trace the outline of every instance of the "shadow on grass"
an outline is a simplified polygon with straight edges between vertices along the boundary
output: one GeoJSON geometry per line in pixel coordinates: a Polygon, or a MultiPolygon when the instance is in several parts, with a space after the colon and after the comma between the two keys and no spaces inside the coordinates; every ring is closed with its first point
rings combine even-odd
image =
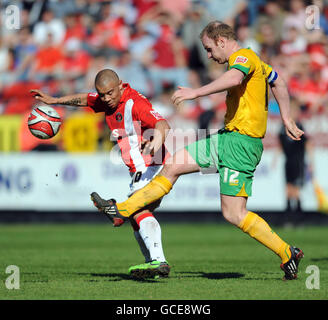
{"type": "MultiPolygon", "coordinates": [[[[127,274],[121,273],[78,273],[78,275],[86,276],[84,275],[86,275],[94,277],[98,277],[107,278],[107,281],[113,281],[111,282],[126,280],[134,281],[138,282],[149,283],[156,283],[159,281],[155,279],[141,279],[133,278],[127,274]]],[[[96,282],[100,280],[92,279],[86,280],[90,282],[96,282]]]]}
{"type": "MultiPolygon", "coordinates": [[[[223,273],[216,273],[194,272],[177,272],[168,278],[193,278],[198,277],[206,278],[212,280],[231,279],[235,279],[244,277],[244,274],[231,272],[223,273]]],[[[130,277],[128,274],[120,273],[78,273],[78,275],[85,276],[107,278],[107,281],[118,281],[127,280],[140,282],[153,283],[158,283],[158,279],[138,279],[130,277]]],[[[100,281],[95,279],[90,279],[86,281],[95,282],[100,281]]],[[[167,278],[161,278],[162,280],[167,278]]]]}
{"type": "Polygon", "coordinates": [[[282,275],[279,277],[273,276],[275,277],[269,276],[262,275],[264,276],[262,277],[256,277],[252,278],[254,277],[245,278],[242,280],[248,280],[253,281],[257,280],[261,281],[268,280],[281,281],[283,279],[283,275],[282,275]]]}
{"type": "Polygon", "coordinates": [[[324,261],[328,261],[328,257],[324,257],[320,258],[314,258],[310,259],[310,261],[317,262],[324,261]]]}
{"type": "MultiPolygon", "coordinates": [[[[195,272],[177,272],[177,274],[182,274],[178,276],[179,278],[192,277],[203,277],[212,280],[233,279],[243,278],[243,280],[266,280],[271,277],[272,273],[266,273],[261,277],[255,278],[245,277],[245,274],[235,272],[215,273],[195,272]],[[186,274],[188,275],[183,275],[186,274]]],[[[271,279],[274,280],[281,280],[281,277],[275,277],[271,279]]]]}
{"type": "Polygon", "coordinates": [[[244,274],[232,272],[220,273],[214,273],[196,272],[177,272],[179,278],[192,277],[202,277],[213,280],[230,279],[239,278],[244,277],[244,274]],[[186,276],[184,275],[187,274],[186,276]]]}

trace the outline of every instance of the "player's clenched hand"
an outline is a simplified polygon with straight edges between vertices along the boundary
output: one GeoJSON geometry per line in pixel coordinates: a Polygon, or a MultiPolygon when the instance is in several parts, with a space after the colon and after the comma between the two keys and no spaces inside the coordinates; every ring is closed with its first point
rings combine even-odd
{"type": "Polygon", "coordinates": [[[172,97],[172,100],[175,105],[179,105],[182,101],[187,100],[191,100],[197,98],[196,92],[195,89],[183,87],[178,86],[178,90],[176,90],[172,97]]]}
{"type": "Polygon", "coordinates": [[[53,96],[48,95],[37,89],[33,89],[29,91],[31,92],[30,93],[34,94],[34,98],[46,104],[55,104],[56,102],[56,98],[52,97],[53,96]]]}
{"type": "Polygon", "coordinates": [[[141,143],[140,149],[142,153],[142,154],[146,155],[150,154],[153,155],[154,153],[154,144],[153,142],[146,139],[143,139],[141,143]]]}
{"type": "Polygon", "coordinates": [[[290,119],[284,123],[287,136],[291,138],[291,139],[296,141],[301,140],[301,136],[305,133],[300,129],[298,128],[295,122],[295,121],[290,119]]]}

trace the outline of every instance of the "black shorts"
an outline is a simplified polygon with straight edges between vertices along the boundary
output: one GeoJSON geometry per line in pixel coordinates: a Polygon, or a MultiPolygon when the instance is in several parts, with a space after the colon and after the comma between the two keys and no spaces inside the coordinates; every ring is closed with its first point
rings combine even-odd
{"type": "Polygon", "coordinates": [[[300,187],[302,187],[304,183],[304,175],[305,167],[304,163],[298,162],[286,162],[285,167],[285,172],[286,182],[293,185],[300,187]]]}

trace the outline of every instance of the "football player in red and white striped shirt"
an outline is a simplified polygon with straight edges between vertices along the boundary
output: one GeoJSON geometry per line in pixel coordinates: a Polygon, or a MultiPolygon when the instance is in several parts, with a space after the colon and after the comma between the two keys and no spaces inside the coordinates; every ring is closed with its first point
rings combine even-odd
{"type": "MultiPolygon", "coordinates": [[[[166,120],[152,108],[151,103],[141,94],[122,81],[114,71],[109,69],[104,69],[97,74],[95,81],[96,93],[83,93],[70,95],[57,98],[48,95],[39,90],[31,90],[37,100],[47,104],[60,104],[81,107],[90,107],[96,112],[104,112],[107,125],[112,132],[112,136],[116,138],[121,151],[122,159],[129,169],[132,180],[130,186],[130,195],[147,184],[161,169],[162,164],[169,155],[165,148],[164,143],[170,127],[166,120]]],[[[168,276],[170,268],[165,258],[162,246],[160,225],[153,215],[153,210],[159,206],[159,202],[135,214],[130,220],[136,239],[145,258],[145,263],[130,268],[129,273],[136,277],[142,277],[158,275],[168,276]]],[[[113,226],[120,226],[124,221],[116,218],[113,222],[113,226]]]]}

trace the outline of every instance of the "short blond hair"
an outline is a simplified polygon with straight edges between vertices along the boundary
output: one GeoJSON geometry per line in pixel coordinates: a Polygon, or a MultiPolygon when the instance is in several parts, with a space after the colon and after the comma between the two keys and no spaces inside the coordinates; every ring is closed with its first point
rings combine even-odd
{"type": "Polygon", "coordinates": [[[223,37],[229,40],[237,40],[237,36],[235,32],[231,26],[220,21],[216,20],[211,22],[204,28],[200,34],[200,39],[203,39],[204,35],[207,35],[207,37],[213,40],[217,40],[219,36],[220,37],[223,37]]]}

